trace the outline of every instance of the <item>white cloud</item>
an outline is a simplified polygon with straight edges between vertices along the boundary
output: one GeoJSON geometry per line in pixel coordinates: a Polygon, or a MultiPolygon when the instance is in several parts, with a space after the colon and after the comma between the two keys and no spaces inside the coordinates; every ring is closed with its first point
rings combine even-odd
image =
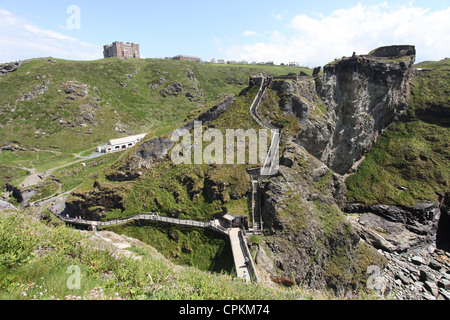
{"type": "Polygon", "coordinates": [[[259,36],[259,34],[255,31],[251,30],[247,30],[243,32],[242,35],[243,36],[259,36]]]}
{"type": "Polygon", "coordinates": [[[0,62],[7,62],[40,57],[46,57],[51,56],[57,58],[79,60],[92,60],[102,58],[102,47],[81,41],[73,37],[69,36],[50,30],[46,30],[33,25],[20,16],[17,16],[6,10],[0,9],[0,62]]]}
{"type": "Polygon", "coordinates": [[[304,65],[314,66],[323,65],[334,59],[344,56],[350,56],[354,51],[358,54],[364,54],[377,47],[386,45],[399,44],[410,44],[416,46],[417,54],[417,61],[430,60],[439,60],[450,56],[450,7],[444,10],[436,11],[413,6],[413,3],[392,6],[385,2],[378,5],[366,6],[359,4],[350,8],[336,10],[327,16],[316,14],[312,16],[301,14],[294,17],[290,22],[288,29],[284,31],[273,31],[267,41],[231,46],[228,51],[228,56],[238,59],[265,61],[272,60],[278,63],[282,62],[297,61],[304,65]]]}

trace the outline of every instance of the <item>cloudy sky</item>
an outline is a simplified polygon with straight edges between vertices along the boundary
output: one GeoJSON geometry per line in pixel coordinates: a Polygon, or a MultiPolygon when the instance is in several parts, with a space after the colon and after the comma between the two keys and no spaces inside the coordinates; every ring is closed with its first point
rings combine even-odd
{"type": "Polygon", "coordinates": [[[394,0],[340,1],[267,0],[181,1],[93,0],[48,1],[0,0],[0,63],[36,57],[52,57],[76,60],[93,60],[102,58],[103,45],[118,41],[140,43],[141,55],[147,58],[160,58],[182,54],[199,56],[204,60],[219,59],[282,63],[295,62],[312,67],[326,64],[336,58],[350,55],[354,52],[364,54],[379,46],[395,44],[411,44],[417,46],[417,62],[427,60],[439,60],[450,56],[450,4],[449,0],[405,1],[394,0]]]}

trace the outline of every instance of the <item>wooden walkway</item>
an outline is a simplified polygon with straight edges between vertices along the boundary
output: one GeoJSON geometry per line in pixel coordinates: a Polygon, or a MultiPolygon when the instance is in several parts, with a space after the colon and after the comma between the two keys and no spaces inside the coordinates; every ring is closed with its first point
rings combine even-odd
{"type": "Polygon", "coordinates": [[[228,235],[228,230],[222,226],[218,220],[214,220],[206,222],[190,220],[178,219],[161,216],[159,213],[144,213],[131,217],[122,219],[118,219],[109,221],[97,221],[80,219],[65,217],[61,215],[57,215],[61,220],[69,224],[77,225],[81,226],[90,227],[95,231],[99,227],[105,227],[123,224],[133,221],[154,221],[185,226],[197,227],[204,228],[208,228],[226,235],[228,235]]]}

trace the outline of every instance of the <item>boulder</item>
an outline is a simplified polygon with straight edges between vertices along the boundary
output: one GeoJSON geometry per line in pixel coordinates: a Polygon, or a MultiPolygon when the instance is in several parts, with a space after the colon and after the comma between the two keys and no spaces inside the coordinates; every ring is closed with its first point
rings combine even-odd
{"type": "Polygon", "coordinates": [[[435,278],[433,274],[430,272],[423,269],[421,269],[420,272],[420,277],[419,279],[423,282],[435,282],[435,278]]]}
{"type": "Polygon", "coordinates": [[[411,262],[415,264],[416,265],[420,266],[420,265],[424,264],[424,259],[422,257],[418,256],[415,256],[411,258],[411,262]]]}
{"type": "Polygon", "coordinates": [[[400,279],[401,281],[404,285],[407,285],[411,283],[411,279],[408,277],[404,275],[404,273],[400,271],[396,274],[396,278],[400,279]]]}
{"type": "Polygon", "coordinates": [[[424,288],[436,298],[438,296],[439,292],[438,288],[435,282],[427,281],[425,281],[424,284],[424,288]]]}
{"type": "Polygon", "coordinates": [[[441,288],[439,288],[439,293],[438,300],[440,296],[444,300],[450,300],[450,292],[441,288]]]}
{"type": "Polygon", "coordinates": [[[441,278],[437,283],[438,287],[442,288],[446,290],[450,290],[450,280],[443,278],[441,278]]]}

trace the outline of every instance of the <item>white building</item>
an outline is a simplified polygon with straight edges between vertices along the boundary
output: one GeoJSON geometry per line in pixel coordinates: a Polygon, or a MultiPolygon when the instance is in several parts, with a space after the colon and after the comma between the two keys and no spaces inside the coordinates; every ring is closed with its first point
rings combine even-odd
{"type": "Polygon", "coordinates": [[[96,152],[105,153],[110,153],[118,151],[121,151],[132,147],[141,141],[143,140],[146,135],[147,134],[141,134],[139,135],[131,136],[117,139],[113,139],[109,141],[106,145],[100,146],[97,147],[96,152]]]}

